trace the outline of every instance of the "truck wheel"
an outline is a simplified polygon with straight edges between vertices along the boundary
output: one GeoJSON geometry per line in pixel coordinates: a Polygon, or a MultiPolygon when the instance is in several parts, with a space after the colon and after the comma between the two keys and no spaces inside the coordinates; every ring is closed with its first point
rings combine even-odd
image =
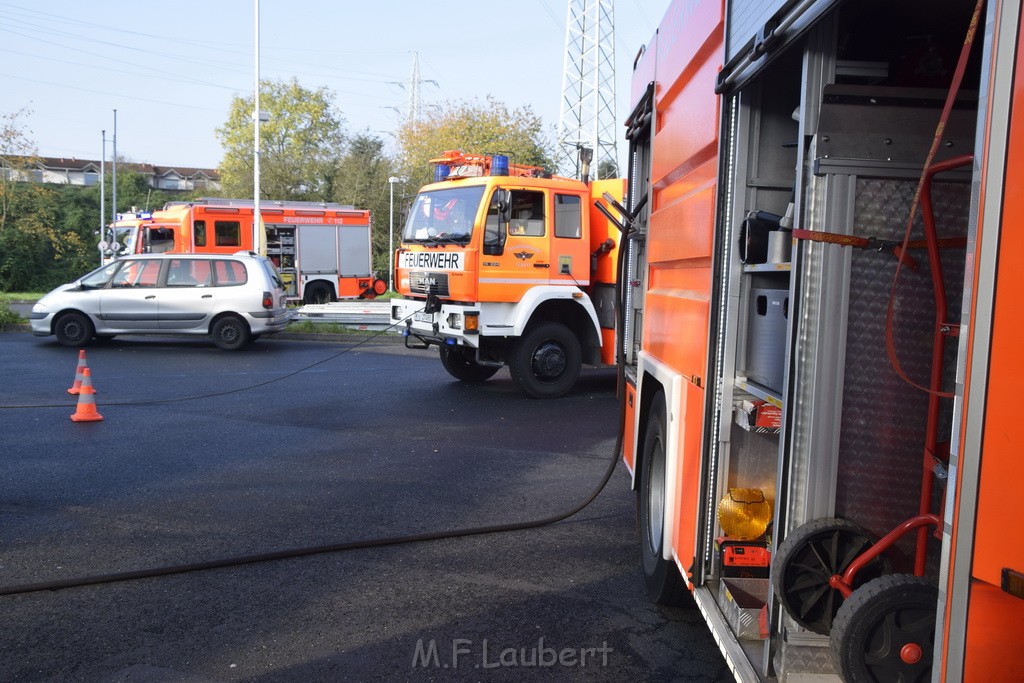
{"type": "Polygon", "coordinates": [[[861,586],[844,602],[836,617],[830,640],[833,661],[843,680],[849,683],[884,681],[922,682],[931,680],[938,594],[937,587],[925,579],[911,575],[897,574],[875,579],[861,586]]]}
{"type": "Polygon", "coordinates": [[[652,403],[647,423],[642,449],[640,486],[637,491],[637,517],[638,535],[640,539],[642,567],[649,599],[656,604],[678,606],[686,603],[690,596],[687,588],[674,562],[662,557],[665,522],[667,514],[666,505],[666,410],[664,393],[659,391],[652,403]]]}
{"type": "Polygon", "coordinates": [[[332,294],[328,286],[322,283],[316,283],[307,287],[305,291],[304,302],[307,304],[321,304],[330,303],[332,299],[332,294]]]}
{"type": "Polygon", "coordinates": [[[477,362],[473,355],[472,350],[466,347],[450,346],[443,343],[439,348],[440,357],[442,364],[449,374],[458,380],[468,383],[479,383],[485,381],[494,375],[501,368],[493,366],[483,365],[477,362]]]}
{"type": "MultiPolygon", "coordinates": [[[[834,518],[815,520],[807,523],[792,531],[779,546],[774,558],[772,574],[775,592],[786,612],[800,625],[819,634],[828,634],[833,626],[834,620],[843,602],[842,595],[828,584],[831,576],[844,572],[857,556],[872,546],[876,539],[866,530],[846,520],[834,518]]],[[[856,587],[891,571],[890,561],[883,554],[858,572],[856,587]]]]}
{"type": "Polygon", "coordinates": [[[534,398],[556,398],[568,392],[574,384],[580,373],[582,355],[579,341],[569,329],[560,323],[548,322],[540,325],[531,330],[513,346],[508,362],[510,373],[526,394],[534,398]]]}
{"type": "Polygon", "coordinates": [[[54,333],[58,342],[64,346],[73,347],[90,345],[95,332],[93,324],[89,318],[83,314],[74,312],[64,314],[54,323],[54,333]]]}
{"type": "Polygon", "coordinates": [[[218,319],[212,326],[211,335],[214,343],[220,350],[231,351],[239,349],[246,345],[250,339],[250,331],[246,322],[240,318],[233,315],[229,315],[218,319]]]}

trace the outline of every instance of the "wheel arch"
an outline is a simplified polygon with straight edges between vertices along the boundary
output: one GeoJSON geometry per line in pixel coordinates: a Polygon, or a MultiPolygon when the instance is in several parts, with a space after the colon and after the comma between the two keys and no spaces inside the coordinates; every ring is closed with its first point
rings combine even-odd
{"type": "Polygon", "coordinates": [[[62,317],[68,314],[73,313],[83,315],[93,324],[94,332],[97,327],[97,320],[91,315],[77,308],[70,307],[68,308],[64,308],[53,315],[50,321],[50,334],[55,334],[57,321],[62,317]]]}
{"type": "Polygon", "coordinates": [[[338,296],[337,283],[329,279],[325,279],[321,277],[317,277],[307,281],[303,286],[302,297],[305,302],[311,292],[321,289],[326,289],[331,301],[337,300],[338,296]]]}
{"type": "Polygon", "coordinates": [[[547,322],[555,322],[565,325],[576,337],[580,344],[583,364],[595,365],[600,364],[601,341],[595,317],[580,303],[573,299],[547,299],[539,303],[532,311],[520,334],[525,335],[540,324],[547,322]]]}
{"type": "Polygon", "coordinates": [[[216,314],[209,322],[207,329],[207,334],[212,334],[214,327],[218,321],[226,317],[233,317],[239,320],[245,324],[251,334],[252,326],[247,319],[245,315],[234,311],[223,311],[216,314]]]}

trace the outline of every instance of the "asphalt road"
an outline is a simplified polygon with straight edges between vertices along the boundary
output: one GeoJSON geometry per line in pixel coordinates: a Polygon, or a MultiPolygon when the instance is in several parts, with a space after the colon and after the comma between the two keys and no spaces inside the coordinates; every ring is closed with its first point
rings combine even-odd
{"type": "MultiPolygon", "coordinates": [[[[87,349],[102,422],[73,423],[75,399],[65,392],[74,378],[77,352],[22,332],[0,334],[0,583],[5,586],[199,561],[291,548],[536,519],[568,509],[588,496],[611,460],[617,419],[613,372],[586,371],[575,393],[555,401],[529,401],[517,391],[505,370],[484,385],[466,386],[449,379],[433,353],[411,352],[394,345],[368,345],[346,352],[345,345],[265,339],[233,355],[200,340],[116,339],[87,349]]],[[[639,577],[633,497],[622,465],[594,503],[567,521],[532,530],[335,553],[99,586],[0,597],[0,680],[174,681],[411,680],[732,680],[698,613],[649,606],[639,577]]]]}

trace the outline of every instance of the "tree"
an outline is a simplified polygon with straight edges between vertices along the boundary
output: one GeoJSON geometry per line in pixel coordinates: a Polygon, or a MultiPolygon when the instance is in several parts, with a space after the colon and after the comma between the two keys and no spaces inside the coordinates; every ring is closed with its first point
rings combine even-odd
{"type": "Polygon", "coordinates": [[[485,154],[506,154],[511,162],[554,168],[554,151],[550,138],[544,134],[542,120],[528,106],[509,111],[508,106],[489,95],[484,102],[474,101],[448,102],[435,112],[425,115],[421,120],[408,122],[399,129],[398,136],[404,173],[411,186],[418,187],[433,180],[433,167],[428,163],[430,159],[439,157],[445,150],[458,149],[468,153],[485,154]]]}
{"type": "MultiPolygon", "coordinates": [[[[325,201],[331,193],[331,178],[334,168],[342,154],[345,142],[344,121],[334,105],[334,93],[326,88],[312,90],[302,87],[295,78],[289,81],[261,81],[260,108],[269,113],[270,119],[260,124],[260,197],[277,200],[300,199],[325,201]]],[[[220,166],[223,192],[227,196],[245,197],[253,195],[253,98],[236,96],[231,102],[227,122],[215,131],[225,151],[220,166]]]]}
{"type": "Polygon", "coordinates": [[[17,212],[19,200],[27,201],[39,190],[31,183],[23,182],[32,179],[38,157],[35,144],[29,137],[29,131],[23,120],[32,113],[30,109],[23,108],[17,111],[0,115],[0,231],[7,225],[9,217],[17,212]]]}
{"type": "MultiPolygon", "coordinates": [[[[390,188],[387,180],[397,172],[396,164],[385,152],[383,140],[366,133],[361,133],[352,138],[344,155],[335,166],[331,181],[331,200],[346,204],[350,204],[358,208],[370,210],[373,223],[372,237],[373,269],[381,273],[387,273],[389,248],[390,188]]],[[[396,213],[396,230],[398,223],[398,218],[396,213]]]]}

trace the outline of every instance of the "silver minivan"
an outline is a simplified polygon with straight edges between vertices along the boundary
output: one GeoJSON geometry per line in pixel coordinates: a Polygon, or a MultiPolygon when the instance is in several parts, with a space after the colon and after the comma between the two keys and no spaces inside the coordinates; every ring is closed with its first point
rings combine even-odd
{"type": "Polygon", "coordinates": [[[235,350],[264,334],[276,333],[284,329],[289,320],[282,280],[271,260],[251,252],[239,252],[232,255],[208,254],[142,254],[123,257],[49,293],[36,303],[30,315],[31,328],[36,336],[55,335],[61,345],[77,347],[86,346],[95,337],[108,338],[121,334],[162,334],[209,335],[219,349],[235,350]]]}

